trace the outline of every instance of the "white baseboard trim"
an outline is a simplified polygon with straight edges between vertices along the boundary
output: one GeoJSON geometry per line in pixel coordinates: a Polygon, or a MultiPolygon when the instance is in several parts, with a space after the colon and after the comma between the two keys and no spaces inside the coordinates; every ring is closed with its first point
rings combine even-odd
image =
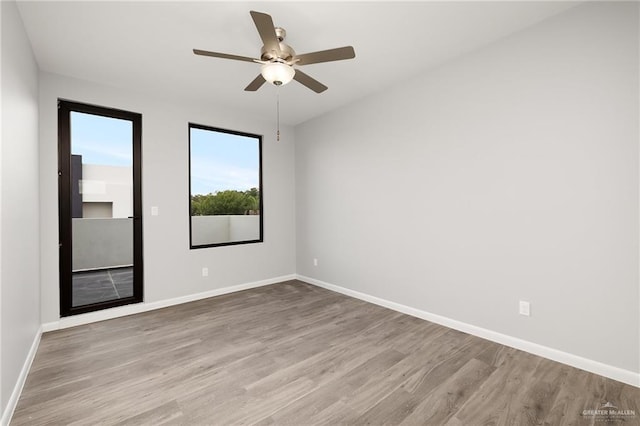
{"type": "Polygon", "coordinates": [[[259,287],[290,280],[296,279],[296,274],[291,274],[263,280],[226,287],[214,289],[209,291],[153,302],[133,304],[89,313],[76,315],[69,317],[64,317],[57,321],[46,323],[42,325],[42,331],[47,332],[96,322],[140,313],[208,298],[221,295],[259,287]]]}
{"type": "Polygon", "coordinates": [[[19,399],[38,348],[43,331],[43,327],[40,327],[35,336],[22,368],[10,397],[0,419],[0,425],[4,426],[8,426],[11,420],[19,399]]]}
{"type": "Polygon", "coordinates": [[[490,330],[418,309],[325,282],[317,279],[301,275],[296,275],[298,280],[349,296],[438,324],[504,345],[590,372],[640,388],[640,374],[579,356],[490,330]]]}

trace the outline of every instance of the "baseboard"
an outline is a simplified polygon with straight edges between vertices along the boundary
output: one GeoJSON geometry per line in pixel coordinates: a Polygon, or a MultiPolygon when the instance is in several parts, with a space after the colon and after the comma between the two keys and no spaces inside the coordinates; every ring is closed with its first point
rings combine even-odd
{"type": "Polygon", "coordinates": [[[33,361],[35,357],[43,331],[43,327],[40,327],[37,332],[26,358],[10,397],[0,419],[0,425],[5,426],[9,425],[25,383],[33,361]]]}
{"type": "Polygon", "coordinates": [[[296,275],[292,274],[268,279],[226,287],[215,289],[208,291],[179,297],[160,301],[127,305],[99,311],[62,318],[60,320],[43,324],[42,331],[47,332],[91,323],[135,314],[163,308],[226,294],[259,287],[295,279],[296,275]]]}
{"type": "Polygon", "coordinates": [[[482,338],[552,360],[640,388],[640,374],[555,349],[473,325],[390,301],[302,275],[297,275],[296,278],[301,281],[365,301],[432,322],[482,338]]]}

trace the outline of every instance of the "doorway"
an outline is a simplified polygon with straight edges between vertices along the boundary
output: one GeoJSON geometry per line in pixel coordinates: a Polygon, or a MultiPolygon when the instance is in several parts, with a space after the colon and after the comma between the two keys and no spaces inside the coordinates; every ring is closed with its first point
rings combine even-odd
{"type": "Polygon", "coordinates": [[[141,115],[132,112],[62,100],[58,100],[59,215],[59,250],[60,308],[61,316],[69,316],[143,301],[141,166],[141,115]]]}

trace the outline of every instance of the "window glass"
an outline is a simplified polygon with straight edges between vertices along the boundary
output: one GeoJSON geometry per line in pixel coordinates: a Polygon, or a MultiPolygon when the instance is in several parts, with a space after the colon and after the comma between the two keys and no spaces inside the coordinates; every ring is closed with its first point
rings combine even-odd
{"type": "Polygon", "coordinates": [[[263,242],[262,223],[261,141],[262,136],[193,124],[189,124],[190,156],[190,247],[196,248],[236,244],[263,242]]]}

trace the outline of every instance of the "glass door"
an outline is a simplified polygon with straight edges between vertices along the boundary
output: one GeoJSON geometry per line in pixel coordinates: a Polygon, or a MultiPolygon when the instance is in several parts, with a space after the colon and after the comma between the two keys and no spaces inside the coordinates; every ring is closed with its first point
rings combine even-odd
{"type": "Polygon", "coordinates": [[[142,259],[141,158],[141,116],[135,113],[66,101],[59,101],[59,203],[61,316],[67,316],[142,301],[142,259]]]}

